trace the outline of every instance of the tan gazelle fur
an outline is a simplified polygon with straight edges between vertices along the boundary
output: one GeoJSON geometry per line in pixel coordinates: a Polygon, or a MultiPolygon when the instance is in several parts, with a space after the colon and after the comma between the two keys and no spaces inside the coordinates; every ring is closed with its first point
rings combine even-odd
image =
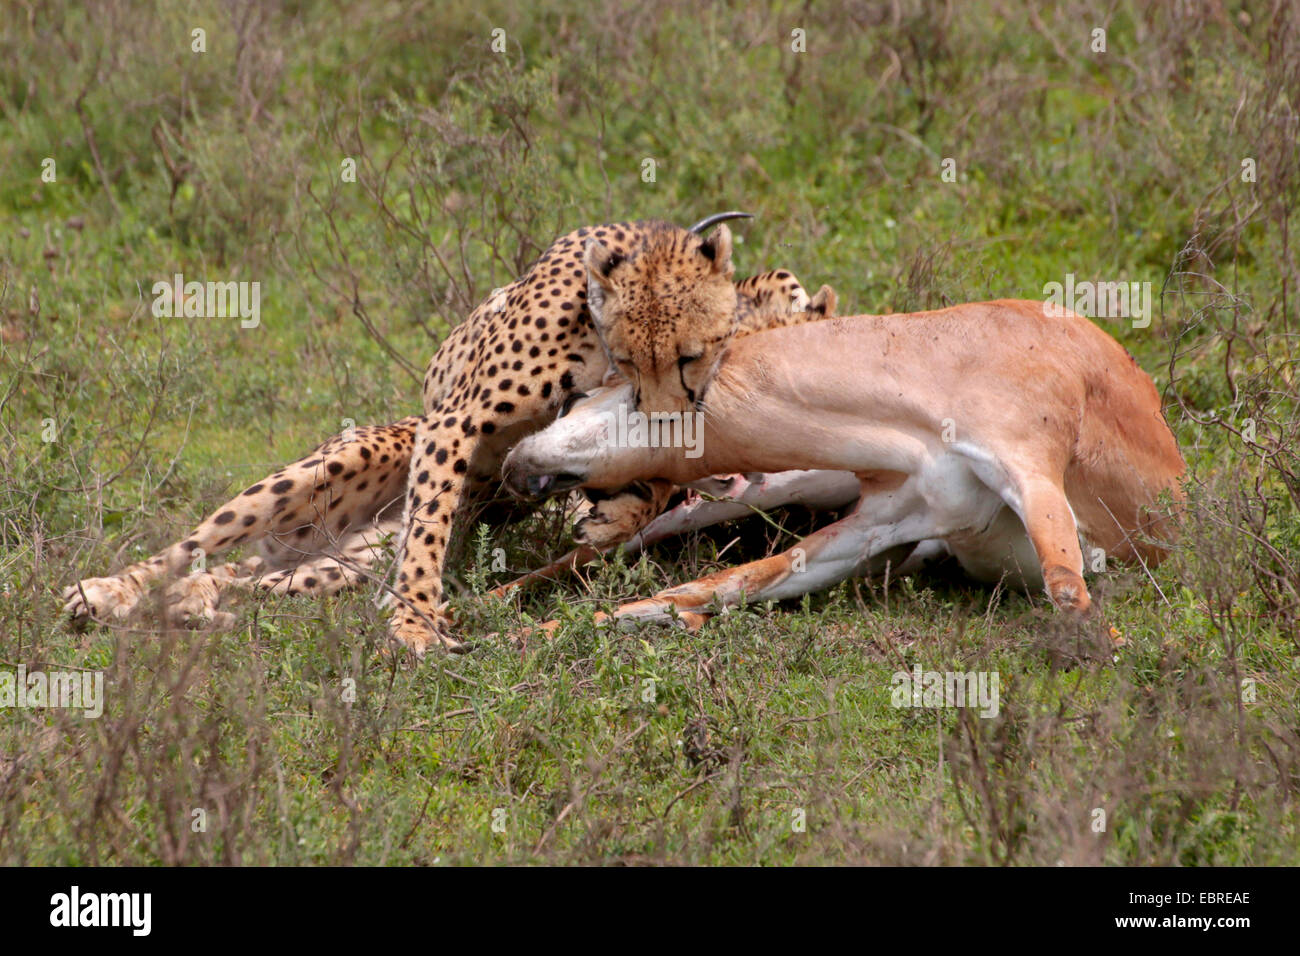
{"type": "Polygon", "coordinates": [[[507,482],[519,494],[551,493],[571,486],[614,487],[653,477],[685,484],[716,474],[816,469],[851,471],[857,476],[863,494],[854,512],[781,554],[714,574],[617,609],[615,618],[667,619],[670,605],[691,625],[722,606],[798,596],[880,567],[889,559],[897,569],[919,551],[947,550],[978,579],[1045,589],[1056,606],[1081,615],[1090,608],[1081,540],[1116,560],[1160,561],[1171,531],[1155,506],[1162,491],[1179,500],[1185,466],[1151,380],[1113,338],[1079,315],[1046,316],[1041,302],[999,300],[913,314],[847,317],[761,333],[731,342],[701,396],[702,454],[695,458],[674,447],[617,447],[613,416],[627,411],[632,389],[624,384],[609,385],[574,405],[569,414],[517,445],[503,466],[507,482]]]}

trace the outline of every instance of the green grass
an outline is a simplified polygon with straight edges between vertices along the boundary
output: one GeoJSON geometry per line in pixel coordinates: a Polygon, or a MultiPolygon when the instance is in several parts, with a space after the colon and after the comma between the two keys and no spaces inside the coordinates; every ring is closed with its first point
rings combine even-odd
{"type": "Polygon", "coordinates": [[[100,720],[45,710],[0,709],[0,861],[7,863],[499,863],[1295,864],[1300,835],[1300,539],[1294,210],[1300,206],[1300,27],[1292,10],[1247,2],[1187,13],[1122,2],[1111,15],[1068,0],[1031,17],[997,0],[953,5],[950,15],[905,2],[897,19],[871,5],[695,5],[656,0],[623,9],[453,1],[404,5],[296,3],[234,19],[225,4],[71,4],[36,23],[7,10],[0,42],[0,665],[103,669],[109,695],[100,720]],[[551,510],[495,539],[473,535],[453,576],[454,609],[475,653],[409,667],[379,653],[385,631],[373,588],[326,600],[247,598],[231,633],[168,632],[150,609],[121,626],[73,633],[59,617],[59,588],[165,546],[232,492],[353,422],[389,422],[419,408],[419,374],[444,333],[563,231],[612,218],[691,220],[727,207],[758,214],[735,230],[740,274],[788,266],[811,288],[830,282],[845,312],[903,310],[992,297],[1036,298],[1062,278],[1151,281],[1159,308],[1150,329],[1102,321],[1157,381],[1194,478],[1180,549],[1155,572],[1113,567],[1092,582],[1101,613],[1082,627],[1062,621],[1040,598],[989,593],[952,574],[899,582],[846,584],[799,604],[740,609],[691,634],[667,627],[618,634],[593,627],[591,612],[791,541],[751,525],[696,536],[499,605],[481,593],[569,546],[561,517],[551,510]],[[150,286],[180,270],[187,278],[260,281],[263,321],[154,319],[150,286]],[[890,706],[891,675],[923,669],[998,672],[1000,716],[890,706]],[[559,615],[558,639],[520,653],[494,634],[559,615]],[[1092,25],[1107,27],[1107,53],[1088,51],[1092,25]],[[495,546],[507,548],[508,572],[488,571],[495,546]],[[808,53],[790,52],[792,29],[807,29],[808,53]],[[357,159],[358,182],[339,180],[343,157],[357,159]],[[190,52],[193,27],[207,29],[207,53],[190,52]],[[507,53],[489,49],[494,27],[506,29],[507,53]],[[57,183],[41,182],[43,158],[56,159],[57,183]],[[1242,158],[1256,160],[1257,182],[1241,181],[1242,158]]]}

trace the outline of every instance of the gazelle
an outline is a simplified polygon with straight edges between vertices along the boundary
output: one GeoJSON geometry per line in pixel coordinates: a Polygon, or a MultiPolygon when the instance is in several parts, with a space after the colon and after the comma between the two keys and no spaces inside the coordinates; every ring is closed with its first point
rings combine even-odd
{"type": "Polygon", "coordinates": [[[629,433],[614,424],[631,412],[632,387],[609,383],[573,405],[567,415],[518,444],[503,464],[507,484],[519,495],[539,497],[577,486],[622,487],[637,479],[660,478],[687,485],[712,475],[813,469],[853,472],[862,495],[853,512],[780,554],[722,571],[616,609],[613,617],[655,621],[675,614],[695,627],[711,612],[740,602],[788,599],[891,564],[901,572],[933,553],[949,551],[975,579],[1045,589],[1055,606],[1078,616],[1090,610],[1082,547],[1101,547],[1108,558],[1155,564],[1165,555],[1172,530],[1156,505],[1162,492],[1178,501],[1185,466],[1151,379],[1110,335],[1079,315],[1046,316],[1041,302],[1000,300],[911,314],[846,317],[756,334],[733,342],[720,357],[697,402],[703,441],[690,458],[679,448],[612,444],[610,437],[629,433]]]}

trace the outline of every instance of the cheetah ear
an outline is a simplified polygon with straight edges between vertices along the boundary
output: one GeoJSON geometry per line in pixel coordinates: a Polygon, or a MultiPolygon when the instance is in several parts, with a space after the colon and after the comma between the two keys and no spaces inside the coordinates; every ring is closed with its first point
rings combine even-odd
{"type": "Polygon", "coordinates": [[[838,302],[836,293],[830,286],[824,284],[812,298],[807,307],[807,311],[811,313],[818,313],[824,318],[834,317],[837,313],[838,302]]]}
{"type": "Polygon", "coordinates": [[[730,278],[735,270],[731,260],[732,250],[732,237],[729,228],[724,224],[719,224],[713,234],[703,241],[699,248],[700,253],[713,264],[713,271],[730,278]]]}
{"type": "Polygon", "coordinates": [[[613,252],[595,238],[587,240],[584,250],[584,262],[590,278],[605,289],[612,289],[610,278],[613,269],[623,260],[622,256],[613,252]]]}

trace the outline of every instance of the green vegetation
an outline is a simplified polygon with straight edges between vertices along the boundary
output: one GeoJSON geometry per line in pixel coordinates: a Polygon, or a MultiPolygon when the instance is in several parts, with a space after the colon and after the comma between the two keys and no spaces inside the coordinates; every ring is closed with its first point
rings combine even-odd
{"type": "Polygon", "coordinates": [[[1300,16],[1290,3],[1150,4],[873,3],[499,2],[232,3],[7,4],[0,25],[0,667],[102,668],[109,693],[98,721],[60,710],[0,709],[0,863],[658,863],[1295,864],[1300,831],[1300,488],[1296,217],[1300,196],[1300,16]],[[412,667],[385,655],[375,587],[328,600],[245,598],[233,632],[167,631],[157,610],[78,634],[59,618],[61,586],[117,568],[172,541],[232,492],[353,422],[389,422],[418,409],[422,369],[445,332],[564,231],[608,219],[661,217],[682,223],[731,207],[758,215],[735,228],[740,272],[791,267],[810,289],[830,282],[845,312],[906,310],[993,297],[1041,298],[1053,280],[1150,281],[1157,309],[1149,328],[1102,320],[1158,383],[1194,477],[1180,549],[1156,571],[1111,567],[1093,583],[1101,614],[1081,628],[1059,618],[1040,597],[988,592],[956,577],[843,585],[800,605],[744,608],[690,634],[660,627],[623,635],[595,629],[592,611],[791,541],[758,522],[698,536],[536,591],[519,608],[485,600],[494,546],[505,546],[510,573],[540,565],[569,546],[562,514],[549,510],[495,539],[472,534],[454,574],[454,609],[477,651],[412,667]],[[153,317],[151,285],[180,272],[188,279],[260,281],[262,323],[153,317]],[[913,668],[1000,673],[1000,715],[892,707],[890,675],[913,668]],[[559,615],[558,639],[520,652],[492,634],[559,615]]]}

